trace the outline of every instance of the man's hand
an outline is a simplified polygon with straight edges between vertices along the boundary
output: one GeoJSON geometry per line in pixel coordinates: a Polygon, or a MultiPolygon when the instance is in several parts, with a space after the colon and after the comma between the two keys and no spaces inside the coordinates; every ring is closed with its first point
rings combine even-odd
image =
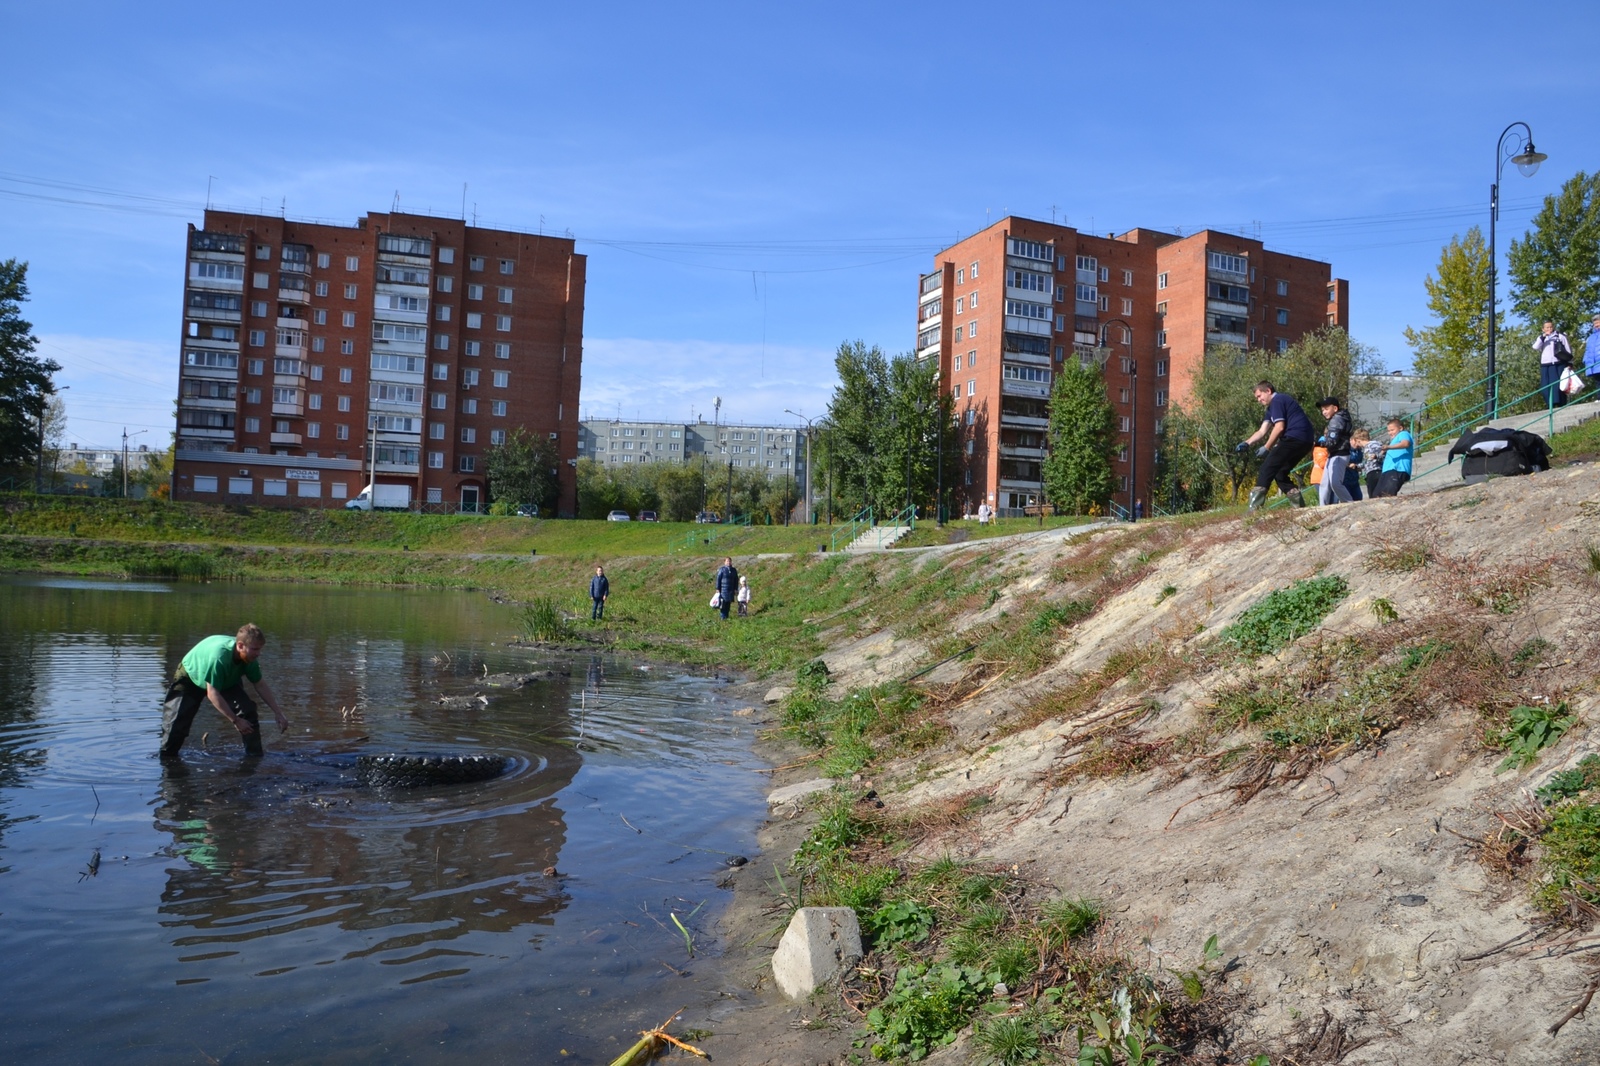
{"type": "Polygon", "coordinates": [[[1250,442],[1246,441],[1243,441],[1236,444],[1235,451],[1240,454],[1246,453],[1250,447],[1250,442]]]}
{"type": "Polygon", "coordinates": [[[274,709],[275,720],[281,733],[286,733],[289,724],[287,719],[281,711],[274,709]]]}
{"type": "Polygon", "coordinates": [[[1258,459],[1264,458],[1268,452],[1268,448],[1264,445],[1256,449],[1255,454],[1258,459]]]}
{"type": "Polygon", "coordinates": [[[235,727],[242,736],[247,736],[255,732],[255,729],[250,722],[241,715],[236,715],[232,720],[235,727]]]}

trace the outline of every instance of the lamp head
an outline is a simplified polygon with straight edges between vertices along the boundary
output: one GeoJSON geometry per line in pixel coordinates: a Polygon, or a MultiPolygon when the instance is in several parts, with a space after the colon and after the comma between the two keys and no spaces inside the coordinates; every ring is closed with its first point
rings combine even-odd
{"type": "Polygon", "coordinates": [[[1538,152],[1530,139],[1522,153],[1512,157],[1510,161],[1517,166],[1520,173],[1526,177],[1532,177],[1537,171],[1541,163],[1549,157],[1544,153],[1538,152]]]}

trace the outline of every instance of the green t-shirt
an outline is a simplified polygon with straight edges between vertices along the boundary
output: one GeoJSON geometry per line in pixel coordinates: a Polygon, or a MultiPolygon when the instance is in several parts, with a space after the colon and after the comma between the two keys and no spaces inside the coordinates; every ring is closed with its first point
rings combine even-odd
{"type": "Polygon", "coordinates": [[[238,685],[243,676],[254,682],[260,682],[262,675],[258,663],[246,663],[236,658],[234,652],[236,637],[227,635],[219,635],[206,638],[196,645],[182,660],[183,669],[192,682],[200,686],[211,685],[222,691],[238,685]]]}

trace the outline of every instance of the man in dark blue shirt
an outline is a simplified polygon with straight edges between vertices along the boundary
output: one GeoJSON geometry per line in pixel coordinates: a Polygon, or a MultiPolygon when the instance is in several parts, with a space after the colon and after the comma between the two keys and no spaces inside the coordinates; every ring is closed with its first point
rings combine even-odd
{"type": "Polygon", "coordinates": [[[1266,415],[1257,431],[1237,446],[1237,451],[1244,452],[1261,442],[1255,454],[1262,460],[1258,473],[1256,487],[1250,492],[1249,509],[1256,510],[1264,500],[1271,484],[1275,481],[1292,506],[1301,507],[1306,505],[1299,489],[1290,478],[1290,471],[1311,452],[1316,435],[1307,416],[1293,397],[1276,391],[1268,380],[1257,382],[1254,391],[1255,399],[1266,408],[1266,415]]]}

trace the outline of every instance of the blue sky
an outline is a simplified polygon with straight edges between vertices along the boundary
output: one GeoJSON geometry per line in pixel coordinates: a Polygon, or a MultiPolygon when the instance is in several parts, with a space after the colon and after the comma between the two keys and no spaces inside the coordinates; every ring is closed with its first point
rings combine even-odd
{"type": "Polygon", "coordinates": [[[0,114],[0,256],[29,260],[32,298],[25,312],[62,370],[72,440],[109,445],[127,427],[164,446],[175,393],[185,221],[199,222],[209,183],[214,204],[344,222],[391,205],[450,214],[476,211],[480,224],[573,233],[589,260],[583,414],[689,418],[723,396],[723,419],[754,421],[822,413],[833,384],[831,351],[857,337],[896,353],[913,343],[916,279],[938,249],[1008,213],[1066,220],[1094,233],[1150,227],[1258,229],[1270,247],[1330,261],[1352,284],[1352,332],[1397,369],[1411,365],[1401,330],[1426,323],[1422,282],[1450,236],[1486,222],[1496,137],[1513,120],[1527,121],[1550,160],[1534,178],[1504,178],[1501,250],[1567,176],[1600,168],[1600,62],[1594,58],[1592,3],[1092,4],[369,4],[32,4],[0,0],[0,55],[10,91],[0,114]]]}

